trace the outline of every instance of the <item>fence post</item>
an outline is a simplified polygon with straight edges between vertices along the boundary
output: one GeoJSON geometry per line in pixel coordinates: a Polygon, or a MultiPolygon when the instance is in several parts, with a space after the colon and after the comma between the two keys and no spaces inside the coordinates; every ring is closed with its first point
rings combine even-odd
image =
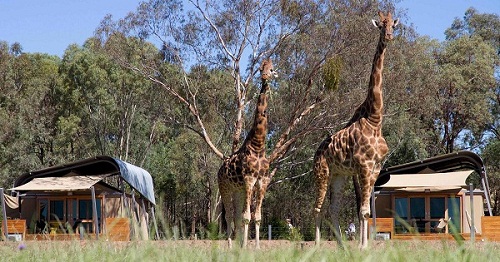
{"type": "Polygon", "coordinates": [[[470,234],[470,238],[472,243],[475,243],[475,236],[474,211],[474,198],[473,189],[473,185],[471,182],[469,186],[470,197],[470,201],[471,217],[470,234]]]}
{"type": "Polygon", "coordinates": [[[268,227],[268,240],[272,240],[272,225],[269,224],[268,227]]]}
{"type": "Polygon", "coordinates": [[[5,202],[4,193],[4,189],[2,188],[0,188],[0,198],[2,210],[2,214],[3,222],[2,220],[3,226],[3,231],[4,237],[7,241],[8,237],[8,232],[7,219],[5,202]]]}

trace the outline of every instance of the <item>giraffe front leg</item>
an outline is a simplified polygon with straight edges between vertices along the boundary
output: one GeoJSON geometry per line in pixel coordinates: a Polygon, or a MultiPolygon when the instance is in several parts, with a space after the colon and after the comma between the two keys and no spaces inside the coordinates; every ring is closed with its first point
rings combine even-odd
{"type": "Polygon", "coordinates": [[[255,212],[255,225],[256,237],[255,235],[256,247],[258,249],[260,249],[260,226],[262,213],[261,212],[262,205],[265,194],[267,190],[267,188],[270,182],[270,178],[266,177],[263,177],[257,184],[257,194],[255,212]]]}
{"type": "Polygon", "coordinates": [[[361,195],[360,220],[361,218],[360,225],[360,243],[359,248],[363,249],[367,248],[368,244],[368,220],[370,217],[371,212],[370,201],[371,195],[375,181],[377,176],[372,176],[372,170],[364,170],[360,178],[362,190],[361,195]]]}
{"type": "Polygon", "coordinates": [[[251,218],[251,209],[250,209],[253,191],[254,186],[256,181],[255,177],[246,177],[245,180],[246,185],[245,186],[244,210],[242,219],[243,221],[244,226],[243,233],[243,238],[242,247],[246,248],[248,243],[248,233],[249,225],[251,218]]]}

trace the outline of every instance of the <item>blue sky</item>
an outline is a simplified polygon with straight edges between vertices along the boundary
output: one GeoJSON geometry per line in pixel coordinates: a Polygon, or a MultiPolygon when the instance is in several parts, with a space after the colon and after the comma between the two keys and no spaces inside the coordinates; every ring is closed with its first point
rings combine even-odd
{"type": "MultiPolygon", "coordinates": [[[[92,36],[95,29],[106,14],[112,14],[115,19],[123,17],[129,12],[134,10],[141,1],[123,0],[32,0],[0,0],[0,41],[6,41],[10,44],[18,41],[22,46],[24,52],[39,52],[62,56],[66,48],[73,43],[80,45],[88,38],[92,36]]],[[[467,8],[472,6],[482,13],[493,13],[500,14],[500,2],[496,0],[401,0],[397,6],[406,9],[409,17],[408,23],[412,23],[420,35],[426,35],[439,40],[444,40],[444,32],[451,24],[455,17],[462,18],[467,8]]]]}

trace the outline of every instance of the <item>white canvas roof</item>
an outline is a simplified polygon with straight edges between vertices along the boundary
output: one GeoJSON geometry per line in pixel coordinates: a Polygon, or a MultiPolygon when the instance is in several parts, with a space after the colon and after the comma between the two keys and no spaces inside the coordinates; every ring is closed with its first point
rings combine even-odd
{"type": "Polygon", "coordinates": [[[379,187],[386,188],[396,188],[405,189],[409,191],[412,191],[420,189],[445,190],[461,188],[466,186],[466,180],[469,175],[474,171],[472,170],[464,170],[466,171],[461,171],[442,173],[408,174],[391,174],[389,181],[385,184],[379,187]]]}
{"type": "Polygon", "coordinates": [[[69,191],[90,189],[90,187],[101,181],[105,177],[109,175],[107,174],[103,175],[76,176],[54,177],[47,177],[35,178],[29,182],[20,186],[12,188],[11,190],[22,191],[69,191]]]}

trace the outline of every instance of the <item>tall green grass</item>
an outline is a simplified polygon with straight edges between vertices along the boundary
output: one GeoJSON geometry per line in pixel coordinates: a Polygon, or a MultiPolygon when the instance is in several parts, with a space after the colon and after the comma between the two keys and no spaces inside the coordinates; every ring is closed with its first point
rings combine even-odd
{"type": "Polygon", "coordinates": [[[0,242],[0,261],[147,261],[288,261],[427,261],[500,261],[500,243],[488,243],[484,242],[473,244],[467,243],[460,245],[452,241],[371,241],[368,250],[359,250],[352,241],[345,249],[339,249],[324,242],[323,247],[317,248],[310,242],[305,243],[282,241],[276,248],[262,240],[263,248],[256,251],[252,245],[246,249],[234,248],[228,249],[225,241],[190,241],[186,240],[113,242],[85,240],[87,241],[35,241],[23,243],[15,242],[0,242]]]}

